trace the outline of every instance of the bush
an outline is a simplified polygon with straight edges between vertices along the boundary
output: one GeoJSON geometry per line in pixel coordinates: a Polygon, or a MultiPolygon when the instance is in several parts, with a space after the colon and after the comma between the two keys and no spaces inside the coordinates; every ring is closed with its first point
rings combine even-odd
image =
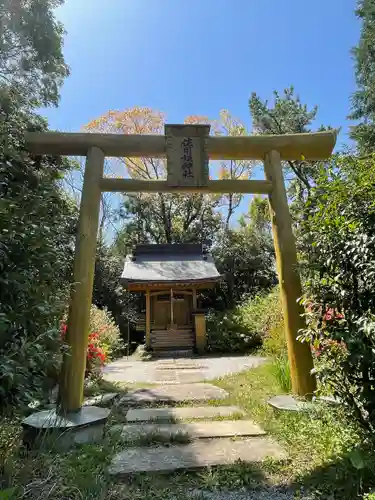
{"type": "Polygon", "coordinates": [[[287,347],[285,333],[285,326],[283,318],[280,321],[271,326],[270,329],[266,335],[263,340],[263,352],[267,355],[276,356],[274,357],[283,356],[287,356],[287,347]]]}
{"type": "Polygon", "coordinates": [[[252,332],[248,333],[245,328],[240,322],[239,318],[235,312],[218,312],[210,311],[206,318],[207,334],[207,349],[211,352],[245,352],[260,344],[260,337],[252,332]]]}
{"type": "Polygon", "coordinates": [[[215,291],[220,294],[227,308],[231,309],[241,302],[245,294],[249,294],[254,295],[262,290],[268,290],[274,286],[277,282],[274,261],[274,250],[271,234],[266,234],[247,225],[237,230],[229,230],[224,233],[220,239],[218,244],[213,248],[213,254],[218,270],[221,274],[225,274],[227,280],[215,291]]]}
{"type": "Polygon", "coordinates": [[[286,342],[285,335],[283,314],[280,297],[280,291],[277,285],[269,294],[260,294],[254,298],[247,301],[239,308],[239,314],[241,322],[248,331],[256,333],[262,340],[264,354],[275,356],[286,356],[286,342]]]}
{"type": "Polygon", "coordinates": [[[367,430],[373,433],[375,429],[375,203],[375,166],[373,157],[362,160],[343,155],[333,158],[331,165],[322,165],[316,180],[316,185],[311,193],[307,207],[310,216],[302,222],[300,244],[306,263],[304,268],[306,288],[304,303],[306,311],[307,327],[302,336],[303,340],[310,342],[319,354],[316,370],[318,378],[322,385],[331,389],[334,395],[346,403],[348,411],[367,430]]]}
{"type": "Polygon", "coordinates": [[[1,109],[0,114],[0,345],[0,408],[29,401],[36,396],[36,392],[44,390],[49,375],[54,377],[59,368],[59,322],[68,297],[76,219],[76,206],[59,187],[62,174],[71,166],[67,161],[49,157],[31,157],[21,147],[25,130],[44,131],[46,127],[43,120],[26,112],[18,111],[14,95],[5,93],[0,86],[1,109]]]}
{"type": "Polygon", "coordinates": [[[121,283],[120,279],[124,263],[124,254],[121,258],[113,252],[113,248],[106,247],[103,243],[99,243],[97,247],[93,291],[92,302],[101,309],[105,309],[109,311],[116,324],[118,325],[124,338],[127,333],[128,320],[133,318],[140,298],[135,296],[127,291],[121,283]]]}
{"type": "MultiPolygon", "coordinates": [[[[102,366],[115,357],[121,355],[124,346],[121,338],[119,329],[109,312],[103,308],[103,310],[92,304],[90,314],[90,322],[87,351],[86,366],[86,370],[85,374],[86,378],[95,378],[100,376],[102,366]]],[[[62,340],[64,340],[67,328],[65,320],[61,323],[61,334],[62,340]]]]}
{"type": "Polygon", "coordinates": [[[278,356],[286,356],[286,346],[283,316],[279,294],[279,287],[275,287],[269,294],[260,294],[254,298],[249,299],[232,311],[211,313],[207,317],[208,346],[210,350],[218,352],[244,352],[260,345],[263,341],[263,348],[266,354],[278,356]]]}
{"type": "Polygon", "coordinates": [[[98,336],[98,342],[107,359],[114,359],[120,355],[125,347],[121,338],[119,328],[116,324],[112,316],[107,309],[100,309],[92,303],[90,314],[90,333],[96,333],[98,336]]]}
{"type": "Polygon", "coordinates": [[[255,297],[248,300],[240,307],[238,309],[238,313],[241,318],[241,321],[248,331],[256,332],[263,339],[267,338],[270,334],[272,330],[277,329],[283,321],[283,314],[281,305],[279,287],[275,286],[269,294],[260,294],[255,297]]]}

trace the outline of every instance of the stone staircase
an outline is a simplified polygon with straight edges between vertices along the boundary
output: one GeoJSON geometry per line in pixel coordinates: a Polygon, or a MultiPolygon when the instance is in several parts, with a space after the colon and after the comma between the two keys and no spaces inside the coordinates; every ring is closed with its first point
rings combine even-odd
{"type": "Polygon", "coordinates": [[[176,470],[192,469],[223,464],[232,464],[238,460],[246,462],[259,462],[268,457],[279,459],[286,458],[285,451],[275,442],[254,422],[247,419],[245,413],[238,406],[225,406],[224,401],[229,395],[223,390],[210,384],[198,383],[194,384],[164,385],[146,389],[137,389],[126,394],[118,403],[121,407],[126,406],[126,425],[115,425],[110,431],[119,434],[124,441],[124,449],[115,455],[109,468],[111,475],[120,476],[140,472],[168,472],[176,470]],[[222,399],[223,405],[209,406],[213,399],[216,405],[222,399]],[[188,402],[192,406],[180,406],[188,402]]]}
{"type": "Polygon", "coordinates": [[[163,350],[172,349],[176,350],[181,349],[192,349],[194,346],[195,338],[194,333],[192,329],[162,330],[153,329],[151,332],[151,346],[153,350],[163,350]]]}

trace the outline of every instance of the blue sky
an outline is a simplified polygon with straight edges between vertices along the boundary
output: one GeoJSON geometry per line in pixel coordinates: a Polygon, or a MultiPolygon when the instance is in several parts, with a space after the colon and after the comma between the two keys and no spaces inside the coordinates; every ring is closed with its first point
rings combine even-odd
{"type": "Polygon", "coordinates": [[[71,75],[64,84],[59,108],[46,111],[51,127],[68,131],[76,131],[87,122],[110,109],[118,109],[136,106],[147,106],[165,112],[169,122],[181,122],[188,114],[198,114],[216,117],[220,109],[226,108],[249,124],[248,99],[251,91],[255,91],[265,98],[270,98],[273,89],[281,90],[292,83],[303,100],[310,105],[319,104],[318,123],[345,127],[340,141],[345,141],[348,123],[345,118],[349,110],[349,98],[355,87],[350,48],[358,42],[359,25],[354,16],[355,0],[105,0],[66,0],[65,5],[57,11],[58,18],[64,23],[67,31],[64,51],[66,59],[71,68],[71,75]]]}
{"type": "Polygon", "coordinates": [[[249,125],[248,98],[253,90],[264,98],[272,98],[273,89],[281,90],[292,84],[304,102],[310,106],[319,105],[317,125],[326,124],[343,128],[338,143],[346,143],[349,122],[345,120],[350,108],[350,96],[355,88],[353,65],[350,50],[358,42],[359,26],[354,14],[356,0],[82,0],[66,0],[65,5],[57,10],[57,16],[64,24],[67,31],[64,52],[72,73],[63,86],[59,108],[43,110],[42,114],[48,117],[51,128],[66,131],[77,131],[86,123],[111,109],[122,109],[135,106],[146,106],[165,112],[169,123],[181,123],[186,115],[197,114],[217,118],[220,109],[226,108],[249,125]]]}

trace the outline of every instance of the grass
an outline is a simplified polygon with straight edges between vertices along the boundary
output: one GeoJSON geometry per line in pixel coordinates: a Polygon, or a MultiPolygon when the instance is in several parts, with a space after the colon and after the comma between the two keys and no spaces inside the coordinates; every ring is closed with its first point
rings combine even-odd
{"type": "MultiPolygon", "coordinates": [[[[359,430],[347,420],[344,409],[320,405],[312,412],[304,414],[279,413],[271,409],[266,402],[269,397],[282,392],[280,382],[271,363],[243,373],[225,377],[213,382],[229,392],[230,397],[219,404],[237,405],[245,411],[248,418],[253,419],[265,428],[272,437],[285,447],[290,459],[282,461],[268,460],[259,465],[239,463],[229,466],[213,467],[195,472],[167,474],[137,474],[125,480],[114,479],[107,473],[107,468],[114,454],[126,446],[137,444],[165,446],[172,442],[157,433],[124,443],[119,433],[106,433],[101,443],[75,447],[68,451],[57,453],[46,448],[38,452],[27,452],[20,447],[20,426],[18,421],[3,421],[0,430],[2,456],[7,456],[3,469],[3,481],[0,487],[0,499],[29,500],[67,500],[72,499],[119,500],[125,498],[131,500],[167,500],[173,497],[183,500],[193,497],[192,491],[248,488],[253,489],[269,487],[275,485],[292,489],[298,497],[300,491],[310,490],[314,492],[310,499],[336,498],[345,500],[361,498],[375,485],[375,461],[367,443],[363,439],[359,430]],[[10,496],[1,496],[1,488],[16,488],[10,496]]],[[[115,407],[108,426],[123,420],[125,408],[115,407]]],[[[99,384],[97,391],[114,391],[113,385],[99,384]]],[[[184,436],[177,436],[175,442],[186,442],[184,436]]],[[[211,405],[219,403],[212,400],[211,405]]],[[[126,392],[126,386],[120,390],[126,392]]]]}
{"type": "Polygon", "coordinates": [[[286,355],[281,355],[273,359],[271,367],[273,375],[282,391],[289,394],[292,390],[292,384],[291,380],[290,367],[288,359],[286,355]]]}
{"type": "Polygon", "coordinates": [[[145,446],[143,447],[158,445],[183,444],[191,443],[192,440],[188,434],[184,432],[179,432],[167,434],[157,430],[152,432],[146,432],[143,434],[134,437],[128,436],[123,438],[123,443],[129,446],[145,446]]]}
{"type": "Polygon", "coordinates": [[[230,394],[229,403],[237,405],[244,409],[249,417],[256,421],[288,451],[289,461],[279,463],[274,461],[264,465],[263,472],[274,481],[291,485],[296,488],[311,488],[323,498],[337,498],[344,499],[363,498],[355,495],[375,485],[375,456],[364,439],[359,428],[348,420],[344,407],[333,407],[323,404],[317,405],[313,411],[301,413],[278,412],[270,407],[266,402],[272,395],[283,393],[279,378],[275,373],[274,363],[267,363],[253,370],[216,380],[215,384],[227,390],[230,394]],[[361,470],[353,466],[353,455],[355,449],[363,458],[365,465],[361,470]],[[324,495],[331,495],[334,491],[337,496],[331,497],[324,495]]]}

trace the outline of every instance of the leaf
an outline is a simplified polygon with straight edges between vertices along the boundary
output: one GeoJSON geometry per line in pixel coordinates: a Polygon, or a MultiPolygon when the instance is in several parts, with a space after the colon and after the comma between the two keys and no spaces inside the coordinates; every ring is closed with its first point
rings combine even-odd
{"type": "Polygon", "coordinates": [[[13,488],[8,488],[4,490],[0,490],[0,500],[11,500],[16,492],[17,488],[15,487],[11,487],[13,488]]]}
{"type": "Polygon", "coordinates": [[[363,455],[360,451],[359,449],[353,449],[349,454],[349,459],[353,467],[358,470],[361,470],[365,468],[365,463],[363,455]]]}

